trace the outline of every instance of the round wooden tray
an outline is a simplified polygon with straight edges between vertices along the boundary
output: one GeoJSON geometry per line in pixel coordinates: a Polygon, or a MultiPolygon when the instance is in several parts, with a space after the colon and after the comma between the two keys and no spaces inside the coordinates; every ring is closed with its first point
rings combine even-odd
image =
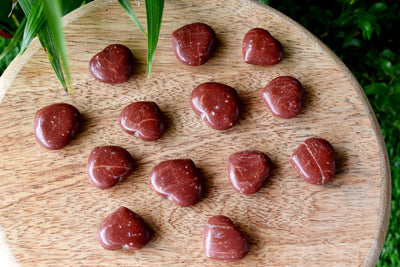
{"type": "MultiPolygon", "coordinates": [[[[167,0],[151,78],[146,75],[146,40],[116,1],[98,0],[82,7],[65,17],[69,57],[76,93],[72,97],[64,93],[39,43],[35,40],[24,55],[13,62],[0,79],[0,236],[1,262],[18,263],[29,266],[36,265],[98,266],[103,265],[163,265],[215,265],[220,263],[204,258],[202,248],[202,230],[209,217],[220,214],[230,217],[249,240],[249,254],[241,261],[232,265],[261,266],[374,266],[385,240],[390,209],[391,183],[387,154],[379,127],[367,99],[355,78],[340,60],[321,42],[297,23],[269,7],[250,0],[221,1],[167,0]],[[206,182],[206,192],[202,200],[193,207],[181,208],[152,192],[148,175],[153,166],[161,161],[176,158],[192,158],[206,182]],[[240,122],[228,131],[212,131],[190,108],[189,95],[195,86],[206,81],[221,82],[236,88],[242,103],[240,122]],[[84,129],[66,148],[56,151],[45,150],[36,143],[33,133],[33,116],[37,109],[56,102],[66,102],[78,107],[85,119],[84,129]],[[103,219],[122,204],[144,217],[154,231],[149,245],[138,251],[106,251],[96,242],[96,230],[103,219]],[[329,140],[335,149],[338,168],[336,177],[325,186],[310,185],[299,177],[289,163],[290,156],[302,141],[315,135],[329,140]],[[84,171],[89,152],[98,145],[120,145],[126,148],[136,160],[136,169],[128,179],[109,190],[100,190],[90,185],[84,171]],[[255,149],[266,153],[277,167],[256,195],[241,195],[232,189],[227,178],[227,159],[229,154],[246,149],[255,149]],[[169,35],[177,28],[193,22],[204,22],[213,27],[218,37],[218,45],[212,57],[205,65],[198,67],[184,66],[174,56],[169,35]],[[119,127],[117,118],[123,107],[138,99],[156,101],[168,119],[168,130],[157,142],[145,142],[124,133],[119,127]],[[137,61],[134,74],[128,82],[116,86],[95,81],[88,71],[88,62],[93,55],[112,43],[126,44],[133,52],[137,61]],[[299,79],[305,87],[304,107],[300,115],[290,120],[274,118],[261,101],[260,91],[270,80],[281,75],[291,75],[299,79]],[[244,34],[253,27],[266,28],[282,43],[285,57],[280,64],[269,67],[251,66],[242,61],[241,42],[244,34]]],[[[145,5],[133,8],[145,26],[145,5]]]]}

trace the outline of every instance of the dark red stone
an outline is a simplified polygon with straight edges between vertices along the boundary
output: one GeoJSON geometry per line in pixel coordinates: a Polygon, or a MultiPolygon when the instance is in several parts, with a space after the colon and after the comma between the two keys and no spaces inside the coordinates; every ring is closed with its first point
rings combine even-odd
{"type": "Polygon", "coordinates": [[[216,36],[214,30],[209,26],[203,23],[194,23],[182,27],[173,32],[171,36],[172,45],[174,49],[175,54],[179,61],[192,66],[196,66],[204,64],[208,60],[215,45],[216,36]]]}
{"type": "Polygon", "coordinates": [[[229,156],[228,163],[228,172],[229,180],[233,188],[237,191],[244,194],[253,194],[259,191],[261,187],[264,180],[270,175],[272,168],[272,164],[270,160],[264,153],[258,151],[250,150],[239,152],[233,154],[229,156]]]}
{"type": "Polygon", "coordinates": [[[138,215],[126,207],[122,206],[107,217],[100,225],[97,232],[97,238],[102,247],[106,249],[113,250],[123,248],[135,250],[140,249],[146,245],[150,238],[150,230],[142,218],[138,215]]]}
{"type": "Polygon", "coordinates": [[[299,114],[301,110],[301,103],[303,92],[303,88],[300,82],[296,79],[292,77],[288,76],[281,76],[274,79],[266,85],[261,94],[264,102],[273,115],[281,118],[288,119],[292,118],[299,114]]]}
{"type": "Polygon", "coordinates": [[[239,98],[235,89],[229,86],[220,83],[212,82],[206,82],[198,86],[192,91],[190,99],[192,108],[196,114],[200,116],[211,128],[218,130],[225,130],[230,128],[235,125],[239,118],[239,98]]]}
{"type": "Polygon", "coordinates": [[[166,121],[161,111],[155,102],[134,102],[123,109],[119,116],[119,123],[122,129],[129,134],[133,135],[143,140],[148,141],[152,141],[156,140],[160,138],[164,132],[166,127],[166,121]]]}
{"type": "Polygon", "coordinates": [[[161,162],[152,169],[150,175],[150,180],[153,190],[158,194],[169,199],[176,204],[183,207],[191,206],[195,204],[200,200],[202,193],[202,183],[195,165],[191,159],[177,159],[173,160],[169,160],[161,162]]]}
{"type": "Polygon", "coordinates": [[[282,60],[283,56],[283,50],[281,45],[279,41],[273,37],[271,35],[267,30],[259,28],[254,28],[247,32],[244,37],[242,44],[243,59],[247,63],[255,65],[261,65],[263,66],[274,65],[278,63],[282,60]]]}
{"type": "Polygon", "coordinates": [[[13,38],[13,35],[2,29],[0,29],[0,36],[4,38],[11,39],[13,38]]]}
{"type": "Polygon", "coordinates": [[[116,184],[124,179],[129,176],[133,169],[133,159],[129,152],[123,148],[118,146],[100,146],[93,149],[89,157],[86,168],[87,175],[91,183],[96,187],[103,189],[107,189],[112,187],[116,184]]]}
{"type": "Polygon", "coordinates": [[[203,248],[205,256],[212,259],[220,261],[228,262],[232,262],[240,260],[246,256],[248,252],[248,245],[246,240],[242,233],[237,230],[230,219],[222,215],[218,215],[210,218],[207,223],[204,229],[203,234],[203,248]]]}
{"type": "Polygon", "coordinates": [[[89,65],[89,69],[92,75],[97,79],[105,83],[109,83],[114,84],[126,82],[130,77],[133,71],[134,67],[134,57],[132,53],[129,48],[123,45],[118,44],[114,44],[108,46],[102,51],[95,55],[90,61],[89,65]]]}
{"type": "Polygon", "coordinates": [[[332,145],[327,141],[321,138],[310,138],[305,141],[301,144],[299,146],[291,157],[290,161],[292,165],[300,176],[309,183],[319,185],[328,183],[335,174],[336,168],[334,156],[334,151],[332,145]]]}
{"type": "Polygon", "coordinates": [[[77,108],[69,104],[61,103],[54,104],[44,107],[37,111],[34,117],[34,132],[36,139],[41,146],[51,150],[63,148],[76,136],[82,124],[82,120],[81,115],[77,108]]]}

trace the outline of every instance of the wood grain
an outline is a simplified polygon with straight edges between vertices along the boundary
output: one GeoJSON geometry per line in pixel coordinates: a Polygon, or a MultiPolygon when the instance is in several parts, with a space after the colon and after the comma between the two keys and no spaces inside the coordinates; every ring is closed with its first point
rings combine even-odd
{"type": "MultiPolygon", "coordinates": [[[[323,44],[298,24],[271,8],[250,0],[222,1],[167,0],[151,78],[146,75],[146,40],[117,2],[98,0],[77,10],[65,18],[69,57],[76,93],[71,97],[64,93],[43,51],[36,39],[23,57],[15,60],[0,79],[0,174],[0,245],[10,254],[0,261],[13,260],[23,265],[111,266],[197,265],[205,266],[224,265],[203,257],[201,241],[202,230],[209,217],[219,214],[228,216],[249,239],[249,254],[242,261],[228,265],[263,266],[375,266],[385,239],[390,209],[391,184],[386,149],[374,114],[358,82],[340,60],[323,44]],[[203,199],[193,207],[181,208],[153,192],[148,180],[150,169],[161,161],[176,158],[192,158],[206,182],[206,192],[203,199]],[[237,89],[241,102],[241,118],[238,124],[226,131],[213,131],[190,109],[189,96],[195,86],[206,81],[222,82],[237,89]],[[33,115],[39,108],[56,102],[65,102],[75,105],[85,117],[85,128],[64,150],[50,151],[40,147],[35,141],[33,133],[33,115]],[[149,245],[138,251],[105,251],[96,241],[96,229],[103,219],[123,204],[143,217],[154,231],[149,245]],[[336,177],[325,186],[310,185],[299,178],[289,162],[290,156],[302,141],[315,135],[329,140],[335,149],[338,168],[336,177]],[[108,190],[100,190],[90,185],[84,171],[89,152],[97,145],[122,145],[135,157],[136,169],[127,180],[108,190]],[[230,187],[227,177],[227,159],[230,154],[244,149],[255,149],[267,153],[276,167],[258,194],[247,196],[239,194],[230,187]],[[218,45],[212,57],[205,65],[198,67],[185,66],[176,59],[171,47],[170,32],[191,22],[204,22],[213,27],[218,37],[218,45]],[[156,101],[168,119],[168,130],[157,142],[145,142],[124,133],[119,127],[117,117],[125,105],[138,100],[156,101]],[[299,116],[290,120],[274,118],[261,101],[260,90],[271,80],[280,75],[292,75],[301,81],[305,89],[304,108],[299,116]],[[115,85],[104,84],[95,80],[88,71],[88,62],[93,55],[112,43],[125,44],[132,50],[137,61],[133,77],[126,83],[115,85]],[[252,27],[264,27],[283,44],[285,56],[281,63],[271,67],[252,66],[242,62],[241,41],[245,33],[252,27]]],[[[145,25],[145,7],[133,7],[140,21],[145,25]]]]}

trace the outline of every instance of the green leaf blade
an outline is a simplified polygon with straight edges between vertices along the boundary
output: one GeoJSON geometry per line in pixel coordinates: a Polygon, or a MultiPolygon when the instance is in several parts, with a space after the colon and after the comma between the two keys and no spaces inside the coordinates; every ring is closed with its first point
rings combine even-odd
{"type": "Polygon", "coordinates": [[[164,0],[145,0],[146,6],[147,24],[148,32],[148,43],[147,62],[147,66],[148,76],[149,78],[151,73],[154,57],[154,56],[158,41],[161,27],[161,24],[164,6],[164,0]]]}
{"type": "Polygon", "coordinates": [[[133,21],[137,26],[142,33],[146,36],[148,36],[147,35],[140,23],[131,6],[129,0],[118,0],[118,1],[121,6],[131,18],[133,21]]]}
{"type": "Polygon", "coordinates": [[[30,13],[29,13],[23,36],[23,40],[21,45],[20,54],[23,54],[31,42],[45,22],[45,17],[43,13],[43,2],[41,1],[36,1],[34,5],[33,5],[30,13]]]}
{"type": "Polygon", "coordinates": [[[48,58],[53,69],[60,82],[64,89],[68,87],[67,86],[62,69],[62,67],[60,59],[57,55],[58,55],[57,49],[52,41],[52,36],[49,29],[47,24],[45,24],[39,32],[39,40],[41,43],[42,47],[46,50],[48,58]]]}
{"type": "Polygon", "coordinates": [[[69,70],[67,52],[66,43],[62,23],[62,11],[61,4],[59,0],[40,0],[45,2],[44,9],[44,13],[47,21],[46,25],[49,31],[43,32],[45,36],[46,40],[44,40],[49,56],[50,61],[58,77],[64,87],[70,94],[74,93],[70,74],[69,70]],[[62,64],[62,69],[61,67],[60,60],[62,64]],[[56,64],[57,69],[54,68],[56,64]]]}

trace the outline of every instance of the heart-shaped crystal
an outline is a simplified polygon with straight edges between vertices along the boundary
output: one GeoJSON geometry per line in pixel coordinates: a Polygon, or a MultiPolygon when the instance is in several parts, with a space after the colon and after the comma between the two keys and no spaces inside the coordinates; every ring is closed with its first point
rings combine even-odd
{"type": "Polygon", "coordinates": [[[266,85],[261,94],[264,102],[269,110],[276,116],[281,118],[288,119],[292,118],[296,116],[300,113],[301,109],[301,102],[303,93],[303,89],[301,83],[296,79],[292,77],[288,76],[281,76],[274,79],[266,85]]]}
{"type": "Polygon", "coordinates": [[[148,227],[142,218],[131,210],[123,206],[122,206],[107,217],[104,220],[99,227],[97,233],[97,239],[103,248],[113,250],[123,248],[136,250],[145,246],[148,242],[150,238],[150,232],[148,227]]]}
{"type": "Polygon", "coordinates": [[[259,28],[254,28],[246,33],[242,42],[242,46],[243,58],[245,62],[250,64],[266,66],[270,65],[274,65],[278,63],[282,60],[283,56],[283,51],[282,46],[278,40],[273,37],[267,30],[259,28]]]}
{"type": "Polygon", "coordinates": [[[150,175],[150,180],[152,187],[156,193],[171,200],[173,202],[180,206],[185,207],[194,205],[200,200],[202,192],[202,183],[195,165],[193,161],[189,159],[175,159],[161,162],[152,169],[150,175]]]}
{"type": "Polygon", "coordinates": [[[147,141],[152,141],[156,140],[160,138],[164,132],[166,127],[166,122],[164,117],[161,111],[156,103],[152,102],[134,102],[123,109],[119,116],[119,123],[122,129],[129,134],[136,136],[141,139],[147,141]]]}
{"type": "Polygon", "coordinates": [[[242,233],[237,230],[230,219],[222,215],[218,215],[210,218],[204,228],[203,235],[203,247],[204,253],[206,257],[220,261],[229,262],[237,261],[243,258],[247,255],[248,251],[248,245],[246,240],[242,233]]]}
{"type": "Polygon", "coordinates": [[[270,174],[272,169],[272,165],[270,159],[263,153],[258,151],[250,150],[239,152],[233,154],[229,156],[228,163],[228,173],[230,182],[233,188],[237,191],[244,194],[252,194],[258,192],[261,187],[263,182],[270,174]]]}
{"type": "Polygon", "coordinates": [[[176,56],[178,60],[184,63],[192,66],[196,66],[204,64],[208,60],[213,49],[215,45],[216,36],[214,30],[209,26],[203,23],[194,23],[182,27],[173,32],[171,36],[172,45],[176,56]]]}
{"type": "Polygon", "coordinates": [[[192,91],[190,99],[191,101],[191,106],[195,113],[201,117],[211,128],[218,130],[225,130],[230,128],[235,125],[239,118],[239,98],[235,89],[227,85],[215,82],[206,82],[198,86],[192,91]]]}
{"type": "Polygon", "coordinates": [[[336,167],[334,156],[334,150],[331,144],[327,140],[320,138],[309,138],[299,145],[299,146],[291,157],[290,161],[292,165],[300,176],[309,183],[319,185],[328,183],[332,178],[335,175],[336,167]]]}
{"type": "Polygon", "coordinates": [[[108,46],[102,51],[97,54],[90,60],[89,65],[89,69],[92,75],[97,79],[103,82],[108,83],[115,84],[124,82],[128,80],[131,75],[133,71],[134,65],[134,57],[132,53],[129,48],[123,45],[118,44],[114,44],[108,46]]]}
{"type": "Polygon", "coordinates": [[[34,132],[36,139],[40,145],[48,149],[59,149],[65,147],[77,134],[82,124],[82,120],[81,115],[77,108],[69,104],[63,103],[57,103],[42,108],[35,113],[34,120],[34,132]]]}
{"type": "Polygon", "coordinates": [[[129,176],[133,169],[133,159],[129,152],[123,148],[118,146],[100,146],[93,149],[89,157],[86,168],[87,175],[91,183],[95,186],[101,189],[107,189],[112,187],[119,182],[125,179],[129,176]]]}

